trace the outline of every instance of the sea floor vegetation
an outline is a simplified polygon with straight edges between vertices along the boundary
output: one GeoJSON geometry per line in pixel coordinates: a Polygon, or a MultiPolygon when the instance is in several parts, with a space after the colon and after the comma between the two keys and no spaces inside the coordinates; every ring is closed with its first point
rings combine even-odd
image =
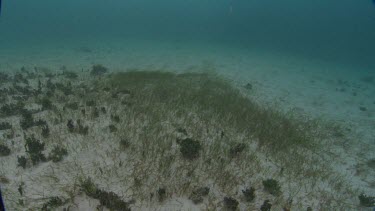
{"type": "Polygon", "coordinates": [[[30,70],[26,68],[15,74],[0,74],[0,98],[4,99],[0,104],[0,179],[5,203],[9,210],[42,210],[78,208],[87,200],[92,201],[95,209],[124,210],[158,209],[166,210],[185,209],[176,200],[188,203],[191,210],[358,210],[374,204],[374,197],[364,193],[337,171],[334,166],[336,161],[334,146],[344,135],[336,136],[338,129],[328,125],[325,121],[311,119],[292,112],[287,113],[279,111],[277,107],[262,105],[251,99],[252,86],[247,85],[241,89],[233,86],[230,82],[219,76],[211,73],[174,73],[166,71],[131,71],[111,73],[105,66],[97,64],[87,72],[77,72],[65,70],[61,72],[30,70]]]}

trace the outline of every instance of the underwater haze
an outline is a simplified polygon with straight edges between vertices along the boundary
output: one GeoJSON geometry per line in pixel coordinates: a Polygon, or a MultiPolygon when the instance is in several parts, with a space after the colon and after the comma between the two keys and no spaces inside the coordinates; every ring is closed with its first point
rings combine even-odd
{"type": "MultiPolygon", "coordinates": [[[[116,0],[1,0],[0,27],[0,189],[6,210],[172,210],[226,210],[230,211],[315,210],[374,211],[375,205],[375,0],[116,0]]],[[[0,211],[5,209],[0,202],[0,211]]]]}
{"type": "Polygon", "coordinates": [[[71,42],[75,40],[94,39],[111,39],[133,37],[150,40],[172,40],[200,42],[214,42],[219,44],[281,52],[287,54],[298,55],[309,58],[335,62],[356,67],[355,71],[361,71],[374,69],[375,29],[375,5],[369,0],[354,1],[352,0],[308,1],[288,0],[284,1],[236,0],[212,0],[202,1],[188,0],[184,1],[172,0],[151,1],[143,0],[129,0],[125,1],[115,0],[105,2],[96,0],[90,1],[81,0],[51,1],[44,0],[34,1],[21,0],[17,1],[11,1],[3,0],[3,12],[0,24],[0,43],[3,50],[18,46],[36,45],[48,42],[71,42]]]}

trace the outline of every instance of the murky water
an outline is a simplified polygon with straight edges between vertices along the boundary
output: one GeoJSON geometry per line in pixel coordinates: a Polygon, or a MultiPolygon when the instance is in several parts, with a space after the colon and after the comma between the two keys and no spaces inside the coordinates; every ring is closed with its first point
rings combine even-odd
{"type": "MultiPolygon", "coordinates": [[[[42,205],[51,208],[51,203],[62,209],[72,206],[74,210],[89,210],[104,204],[97,199],[114,197],[119,204],[137,210],[196,210],[230,208],[230,204],[241,210],[257,210],[268,207],[267,199],[277,211],[292,206],[292,210],[305,210],[309,207],[322,210],[370,210],[374,194],[375,106],[375,5],[373,0],[288,0],[284,1],[268,0],[112,0],[108,1],[90,0],[2,0],[0,23],[0,124],[0,182],[6,206],[16,210],[40,209],[42,205]],[[149,126],[153,136],[147,133],[147,115],[159,119],[153,114],[162,110],[149,106],[153,95],[133,101],[134,94],[145,87],[146,92],[150,85],[144,77],[149,77],[147,72],[133,81],[137,90],[117,90],[111,85],[96,86],[105,74],[130,70],[159,70],[179,73],[190,72],[215,73],[228,80],[246,96],[260,104],[311,119],[319,119],[324,127],[310,127],[330,131],[320,140],[327,147],[317,153],[307,150],[306,162],[299,163],[302,174],[298,174],[284,162],[293,156],[281,161],[271,156],[270,160],[258,146],[260,138],[253,134],[234,132],[234,124],[216,123],[222,120],[202,120],[197,109],[188,115],[177,118],[172,107],[165,119],[149,126]],[[221,157],[213,161],[197,155],[191,156],[202,160],[197,168],[201,175],[193,178],[195,170],[181,160],[179,148],[184,141],[195,146],[201,143],[206,153],[230,152],[231,158],[221,157]],[[61,163],[55,164],[48,156],[39,160],[47,163],[34,165],[32,156],[28,157],[26,146],[28,140],[34,144],[39,140],[46,144],[45,155],[57,146],[63,156],[54,159],[61,163]],[[279,199],[268,193],[263,181],[272,177],[280,181],[282,193],[279,199]],[[163,177],[153,171],[147,181],[141,174],[159,165],[164,168],[163,177]],[[25,116],[43,119],[38,126],[31,121],[30,129],[22,126],[25,116]],[[255,187],[257,198],[249,204],[241,194],[251,194],[251,190],[244,187],[255,187]],[[146,117],[139,117],[142,112],[135,106],[126,111],[129,105],[145,106],[151,113],[144,112],[146,117]],[[163,137],[160,145],[142,141],[163,137]],[[92,72],[99,63],[101,68],[99,80],[92,72]],[[232,161],[244,149],[250,151],[238,160],[232,161]],[[319,171],[327,164],[332,172],[319,171]],[[125,175],[127,182],[120,181],[118,175],[125,175]],[[304,165],[313,166],[315,161],[320,164],[310,169],[304,165]],[[87,143],[91,140],[95,143],[91,149],[87,143]],[[89,192],[96,185],[99,192],[89,192]],[[49,138],[50,130],[58,135],[49,138]],[[362,192],[371,198],[360,198],[362,192]],[[282,172],[295,176],[292,180],[282,172]],[[128,167],[140,164],[140,169],[128,167]],[[288,197],[294,194],[294,204],[288,197]],[[259,169],[248,168],[250,163],[259,169]],[[203,191],[205,196],[196,196],[203,191]],[[133,122],[126,119],[129,115],[133,122]],[[208,121],[208,126],[201,122],[208,121]]],[[[223,99],[229,108],[236,108],[232,116],[239,117],[234,122],[247,122],[236,112],[242,110],[223,99]]],[[[208,111],[226,111],[218,104],[204,108],[208,111]]],[[[235,97],[233,101],[244,103],[244,115],[255,110],[246,107],[246,102],[235,97]]],[[[178,90],[173,83],[164,83],[167,91],[178,90]]],[[[264,121],[264,125],[273,129],[272,121],[264,121]]],[[[183,79],[181,83],[201,77],[193,75],[192,79],[183,79]]],[[[283,127],[288,128],[291,124],[285,120],[283,127]]],[[[263,138],[272,133],[262,132],[263,138]]],[[[260,120],[268,116],[257,115],[260,120]]],[[[303,135],[291,132],[298,138],[303,135]]],[[[185,94],[194,89],[183,90],[185,94]]]]}

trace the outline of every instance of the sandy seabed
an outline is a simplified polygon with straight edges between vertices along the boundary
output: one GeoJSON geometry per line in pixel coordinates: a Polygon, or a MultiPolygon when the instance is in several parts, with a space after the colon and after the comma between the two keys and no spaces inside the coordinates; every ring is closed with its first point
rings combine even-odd
{"type": "MultiPolygon", "coordinates": [[[[370,196],[375,196],[375,178],[374,161],[375,139],[375,76],[370,74],[352,74],[351,69],[324,61],[314,61],[273,52],[264,52],[254,49],[234,49],[226,46],[208,45],[203,49],[201,45],[176,42],[158,42],[129,40],[118,42],[79,42],[69,45],[37,45],[26,48],[0,49],[0,71],[13,75],[24,67],[27,72],[44,75],[30,80],[30,87],[38,89],[38,78],[45,87],[49,78],[46,74],[56,74],[55,78],[51,79],[54,84],[61,82],[66,86],[70,82],[74,88],[85,90],[78,95],[64,97],[64,87],[52,103],[62,109],[68,102],[78,102],[78,112],[68,108],[60,116],[50,111],[45,111],[34,114],[34,118],[45,119],[50,125],[51,137],[45,139],[41,136],[44,127],[32,127],[27,133],[23,133],[20,124],[20,116],[3,117],[0,122],[10,122],[14,129],[0,131],[4,141],[11,149],[11,155],[0,157],[0,176],[6,204],[10,206],[9,210],[38,210],[55,195],[69,201],[59,209],[81,210],[108,209],[93,197],[89,197],[77,188],[83,181],[78,180],[90,176],[98,179],[93,181],[101,190],[115,193],[134,210],[210,210],[225,208],[224,197],[233,197],[239,201],[238,210],[259,210],[267,198],[277,211],[285,208],[292,197],[291,210],[304,210],[311,206],[315,210],[339,209],[352,210],[367,209],[359,206],[358,194],[365,193],[370,196]],[[219,74],[253,100],[262,105],[276,107],[284,112],[294,112],[300,115],[335,123],[341,128],[339,137],[327,145],[327,159],[330,169],[341,182],[343,187],[335,187],[321,178],[317,178],[316,194],[296,188],[304,181],[287,182],[286,176],[280,176],[279,162],[268,160],[262,152],[256,152],[257,146],[248,146],[257,157],[258,175],[252,172],[240,173],[239,179],[252,174],[253,178],[240,184],[227,182],[237,187],[231,189],[217,180],[197,179],[183,191],[175,188],[187,181],[179,180],[148,179],[150,184],[141,187],[142,193],[124,189],[133,177],[129,172],[143,174],[154,169],[134,169],[120,168],[125,159],[133,165],[142,163],[141,157],[131,159],[129,155],[142,156],[138,154],[119,150],[121,138],[113,133],[109,127],[116,117],[110,115],[129,116],[136,115],[119,109],[124,105],[115,100],[111,103],[100,95],[91,94],[92,78],[89,73],[94,64],[104,64],[112,73],[133,70],[153,70],[172,71],[177,73],[194,72],[204,72],[219,74]],[[68,155],[61,162],[55,163],[51,161],[26,168],[17,167],[18,157],[25,154],[24,139],[31,136],[35,133],[36,139],[45,141],[48,153],[57,145],[67,148],[68,155]],[[282,182],[283,197],[276,197],[263,190],[261,181],[270,177],[275,178],[282,182]],[[199,205],[193,203],[189,194],[201,188],[203,180],[210,188],[210,192],[199,205]],[[85,136],[76,131],[72,134],[66,128],[68,119],[74,119],[74,125],[78,125],[77,120],[81,119],[83,128],[90,125],[89,135],[85,136]],[[99,116],[96,120],[86,117],[80,109],[85,108],[90,114],[96,110],[87,103],[89,96],[96,100],[99,116]],[[249,204],[243,198],[242,192],[247,186],[256,187],[256,200],[249,204]],[[165,200],[158,199],[159,191],[167,184],[172,186],[172,190],[166,189],[165,200]],[[78,78],[70,81],[62,72],[70,71],[78,73],[78,78]],[[354,195],[343,193],[350,189],[354,195]],[[108,144],[102,140],[110,140],[114,143],[108,144]],[[251,84],[251,90],[246,89],[247,84],[251,84]],[[132,195],[141,197],[133,200],[132,195]],[[106,108],[106,116],[101,108],[106,108]],[[153,184],[149,181],[161,181],[153,184]],[[20,194],[20,186],[24,193],[20,194]]],[[[173,114],[169,114],[159,130],[171,133],[171,137],[165,136],[166,140],[178,138],[195,137],[215,137],[221,135],[215,131],[216,125],[212,123],[210,132],[204,135],[194,130],[200,122],[193,116],[183,120],[195,125],[187,129],[186,134],[174,126],[182,120],[173,120],[173,114]]],[[[130,121],[116,123],[116,133],[122,133],[121,128],[131,129],[133,139],[142,129],[135,126],[144,124],[145,119],[134,119],[130,121]]],[[[39,101],[28,100],[26,104],[27,108],[34,111],[41,109],[39,101]]],[[[232,138],[241,141],[242,135],[229,130],[232,138]]],[[[234,167],[227,170],[235,172],[239,170],[234,167]]],[[[151,162],[152,158],[146,156],[146,160],[151,162]]],[[[126,92],[121,98],[127,99],[126,92]]],[[[168,142],[172,148],[178,147],[168,142]]],[[[327,176],[328,181],[335,179],[327,176]]],[[[3,86],[13,86],[9,83],[3,86]]]]}

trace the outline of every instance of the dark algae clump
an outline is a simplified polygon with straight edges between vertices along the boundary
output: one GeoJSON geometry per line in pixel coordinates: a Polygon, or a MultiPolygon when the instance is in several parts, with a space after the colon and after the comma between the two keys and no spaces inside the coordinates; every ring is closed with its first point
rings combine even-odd
{"type": "Polygon", "coordinates": [[[12,128],[12,125],[11,124],[6,122],[2,122],[1,124],[0,122],[0,130],[7,130],[12,128]]]}
{"type": "Polygon", "coordinates": [[[59,197],[51,197],[47,202],[43,204],[43,206],[41,210],[44,211],[48,211],[53,210],[63,205],[64,204],[63,200],[59,197]]]}
{"type": "Polygon", "coordinates": [[[93,66],[91,70],[91,75],[95,76],[99,76],[105,74],[108,70],[107,68],[100,64],[97,64],[93,66]]]}
{"type": "Polygon", "coordinates": [[[101,205],[111,210],[118,211],[130,211],[129,204],[121,199],[122,198],[113,192],[108,192],[99,188],[92,182],[91,178],[88,178],[81,182],[81,187],[84,193],[88,196],[95,199],[99,200],[101,205]]]}
{"type": "Polygon", "coordinates": [[[7,156],[11,154],[11,152],[10,148],[5,145],[0,143],[0,157],[3,156],[7,156]]]}
{"type": "Polygon", "coordinates": [[[366,207],[370,207],[375,206],[375,197],[371,196],[368,196],[362,193],[362,194],[359,195],[358,198],[360,202],[360,205],[366,207]]]}
{"type": "Polygon", "coordinates": [[[198,204],[203,202],[204,198],[205,197],[209,194],[210,188],[206,187],[201,187],[199,188],[198,188],[194,190],[193,191],[189,198],[189,199],[193,201],[194,204],[198,204]]]}
{"type": "Polygon", "coordinates": [[[236,211],[238,208],[239,202],[235,199],[231,197],[224,197],[224,208],[229,211],[236,211]]]}
{"type": "Polygon", "coordinates": [[[43,152],[45,149],[45,143],[44,143],[39,140],[38,140],[33,136],[29,137],[27,137],[26,140],[25,149],[31,160],[33,165],[37,165],[39,162],[43,162],[47,161],[47,159],[43,152]]]}
{"type": "Polygon", "coordinates": [[[272,204],[271,204],[269,200],[265,200],[261,206],[260,210],[263,211],[271,211],[272,204]]]}
{"type": "Polygon", "coordinates": [[[277,181],[273,179],[268,179],[263,181],[264,190],[273,195],[279,195],[281,192],[281,188],[278,182],[279,181],[277,181]]]}
{"type": "Polygon", "coordinates": [[[255,198],[255,190],[252,186],[251,188],[248,188],[244,190],[242,190],[242,192],[247,203],[248,202],[252,202],[255,198]]]}
{"type": "Polygon", "coordinates": [[[192,160],[198,157],[199,155],[199,153],[202,148],[202,147],[200,143],[201,142],[188,138],[184,139],[178,139],[177,142],[180,146],[180,151],[183,157],[187,159],[192,160]]]}
{"type": "Polygon", "coordinates": [[[159,202],[161,202],[165,201],[167,195],[166,188],[162,187],[163,188],[159,188],[157,191],[157,194],[159,202]]]}
{"type": "Polygon", "coordinates": [[[25,169],[27,166],[27,158],[24,156],[20,156],[16,159],[18,160],[18,165],[16,166],[21,167],[25,169]]]}
{"type": "Polygon", "coordinates": [[[54,147],[50,154],[48,158],[54,162],[59,162],[63,160],[63,157],[68,155],[68,153],[66,149],[62,147],[58,146],[57,146],[55,147],[54,147]]]}

